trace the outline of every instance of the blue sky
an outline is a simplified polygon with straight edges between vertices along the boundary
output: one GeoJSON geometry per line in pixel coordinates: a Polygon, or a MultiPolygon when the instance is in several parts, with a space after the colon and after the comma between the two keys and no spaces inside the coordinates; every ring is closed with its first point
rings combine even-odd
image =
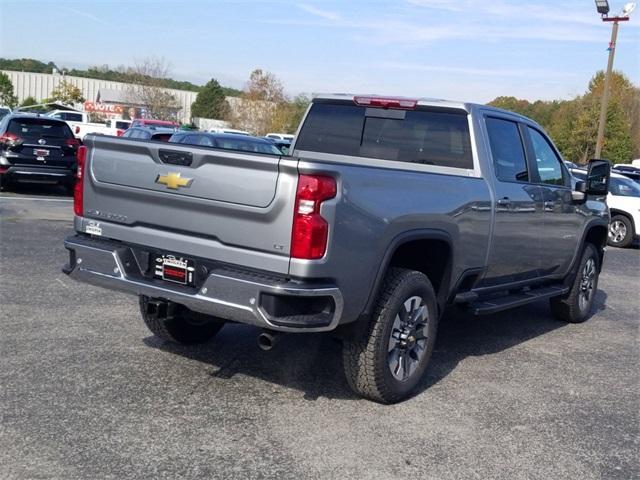
{"type": "MultiPolygon", "coordinates": [[[[423,96],[485,102],[500,94],[532,99],[567,99],[583,93],[592,74],[606,66],[610,27],[600,21],[592,0],[520,0],[319,0],[315,1],[269,0],[154,1],[84,0],[0,0],[0,57],[30,57],[71,67],[131,65],[138,59],[154,55],[163,57],[170,63],[172,77],[202,83],[212,77],[229,86],[241,87],[252,69],[260,67],[279,76],[289,94],[312,92],[352,92],[423,96]]],[[[626,73],[636,85],[640,83],[640,7],[632,20],[621,25],[615,67],[626,73]]],[[[626,0],[610,0],[612,11],[619,11],[626,0]]]]}

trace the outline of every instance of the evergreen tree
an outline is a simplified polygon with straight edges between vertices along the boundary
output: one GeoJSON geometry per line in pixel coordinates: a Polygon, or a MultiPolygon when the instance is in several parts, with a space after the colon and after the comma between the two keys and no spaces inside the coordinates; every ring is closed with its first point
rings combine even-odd
{"type": "Polygon", "coordinates": [[[224,90],[215,79],[211,79],[200,91],[191,107],[191,113],[192,117],[198,117],[212,119],[225,119],[229,113],[229,105],[226,100],[224,90]]]}

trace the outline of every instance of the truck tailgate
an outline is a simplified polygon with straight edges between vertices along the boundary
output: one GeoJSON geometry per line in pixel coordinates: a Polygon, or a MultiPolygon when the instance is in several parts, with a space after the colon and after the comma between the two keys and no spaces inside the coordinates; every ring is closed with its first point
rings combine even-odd
{"type": "MultiPolygon", "coordinates": [[[[296,162],[271,155],[220,150],[185,145],[134,140],[90,134],[85,141],[89,151],[84,193],[84,215],[86,219],[100,220],[102,224],[115,223],[114,228],[105,227],[103,235],[120,240],[145,244],[143,238],[197,238],[200,246],[204,240],[212,242],[206,257],[225,260],[224,246],[235,249],[244,249],[288,258],[297,175],[296,162]]],[[[255,265],[255,260],[247,259],[246,263],[255,265]]],[[[164,246],[172,243],[156,241],[164,246]]]]}

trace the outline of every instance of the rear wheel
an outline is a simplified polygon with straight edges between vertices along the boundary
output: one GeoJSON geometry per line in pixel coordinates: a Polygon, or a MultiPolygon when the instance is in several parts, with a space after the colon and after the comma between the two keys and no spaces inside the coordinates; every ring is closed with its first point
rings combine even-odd
{"type": "Polygon", "coordinates": [[[634,236],[634,230],[631,221],[625,215],[616,215],[612,217],[609,227],[608,238],[608,244],[611,246],[623,248],[628,246],[632,243],[634,236]]]}
{"type": "Polygon", "coordinates": [[[174,343],[189,345],[207,342],[215,336],[225,323],[224,320],[193,311],[179,304],[174,304],[173,313],[167,318],[160,318],[148,314],[148,308],[149,297],[144,296],[140,296],[139,302],[142,316],[145,323],[148,328],[154,335],[163,340],[174,343]]]}
{"type": "Polygon", "coordinates": [[[344,341],[343,354],[345,373],[349,384],[355,392],[367,398],[384,403],[392,403],[403,399],[410,395],[423,376],[433,350],[437,327],[437,305],[434,291],[428,278],[422,273],[411,270],[394,268],[387,274],[373,314],[367,327],[361,334],[348,338],[344,341]]]}
{"type": "Polygon", "coordinates": [[[600,260],[596,249],[592,244],[587,243],[584,249],[577,273],[574,279],[569,292],[565,296],[555,297],[550,299],[550,304],[553,315],[557,318],[564,321],[572,323],[581,323],[588,319],[593,303],[597,288],[600,266],[600,260]]]}

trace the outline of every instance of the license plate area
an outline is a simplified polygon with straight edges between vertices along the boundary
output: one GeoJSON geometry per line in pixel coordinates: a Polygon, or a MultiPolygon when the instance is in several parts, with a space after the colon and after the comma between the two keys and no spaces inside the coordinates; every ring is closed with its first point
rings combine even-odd
{"type": "Polygon", "coordinates": [[[37,148],[33,150],[33,154],[39,159],[45,159],[43,158],[49,156],[50,152],[48,149],[41,149],[37,148]]]}
{"type": "Polygon", "coordinates": [[[154,255],[153,273],[154,277],[170,282],[190,286],[194,286],[195,282],[195,261],[178,256],[169,254],[164,254],[160,253],[154,255]]]}

